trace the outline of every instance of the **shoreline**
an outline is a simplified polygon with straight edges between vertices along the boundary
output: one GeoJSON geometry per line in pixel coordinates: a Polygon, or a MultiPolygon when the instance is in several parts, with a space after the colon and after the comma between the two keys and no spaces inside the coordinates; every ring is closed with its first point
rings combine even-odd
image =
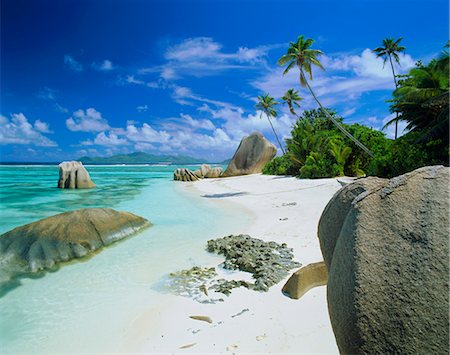
{"type": "MultiPolygon", "coordinates": [[[[137,349],[135,343],[132,349],[145,352],[201,353],[338,353],[328,314],[326,298],[326,287],[318,287],[311,290],[299,300],[293,300],[282,294],[281,290],[289,277],[297,269],[293,269],[283,281],[271,287],[268,292],[257,292],[242,288],[234,289],[230,296],[223,296],[224,302],[205,304],[183,297],[172,298],[165,309],[149,310],[148,314],[135,320],[136,324],[151,324],[149,317],[158,315],[158,328],[154,334],[149,334],[137,349]],[[191,319],[190,315],[211,317],[212,323],[191,319]]],[[[302,180],[290,177],[281,177],[262,175],[248,175],[223,179],[207,179],[182,185],[184,191],[195,198],[208,198],[226,213],[236,213],[237,209],[249,215],[248,223],[242,227],[239,234],[247,234],[254,238],[286,244],[294,251],[294,259],[304,265],[323,260],[317,236],[317,225],[322,211],[335,192],[342,187],[336,179],[302,180]]],[[[239,278],[246,273],[239,273],[239,278]]],[[[129,343],[126,350],[130,351],[129,343]]]]}

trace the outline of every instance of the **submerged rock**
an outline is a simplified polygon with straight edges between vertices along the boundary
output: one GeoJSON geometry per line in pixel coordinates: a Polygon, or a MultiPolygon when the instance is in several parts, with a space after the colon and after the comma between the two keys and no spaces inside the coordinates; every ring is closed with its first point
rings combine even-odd
{"type": "Polygon", "coordinates": [[[58,188],[67,189],[84,189],[97,187],[92,181],[89,174],[81,162],[77,161],[66,161],[59,164],[59,175],[58,188]]]}
{"type": "Polygon", "coordinates": [[[301,265],[300,263],[293,261],[293,256],[292,249],[288,248],[284,243],[281,245],[274,242],[265,242],[259,239],[253,238],[247,235],[230,236],[208,241],[207,246],[207,251],[225,255],[225,260],[223,264],[225,269],[238,270],[252,273],[255,283],[249,285],[250,288],[260,291],[267,291],[270,287],[279,282],[288,275],[288,271],[301,265]]]}
{"type": "Polygon", "coordinates": [[[19,274],[51,269],[60,263],[83,257],[114,242],[137,232],[151,224],[148,220],[127,212],[121,212],[104,208],[89,208],[63,213],[22,226],[16,228],[0,236],[0,261],[3,271],[7,271],[9,277],[19,274]]]}
{"type": "Polygon", "coordinates": [[[259,132],[256,132],[242,139],[233,157],[224,173],[222,175],[223,177],[227,177],[261,173],[264,165],[275,157],[277,150],[275,146],[271,143],[259,132]]]}
{"type": "MultiPolygon", "coordinates": [[[[325,261],[330,265],[327,294],[330,317],[337,344],[341,353],[396,354],[440,354],[448,352],[449,327],[448,291],[449,181],[450,176],[449,167],[432,166],[422,168],[389,180],[384,180],[377,186],[367,189],[363,188],[359,195],[351,184],[338,192],[329,203],[320,221],[319,234],[321,246],[328,245],[324,251],[325,261]],[[333,211],[340,211],[337,220],[333,211]],[[324,232],[333,230],[333,223],[336,229],[334,233],[324,232]],[[331,244],[324,239],[332,238],[331,244]],[[329,227],[323,228],[324,222],[329,227]]],[[[355,183],[365,184],[363,179],[355,183]]]]}

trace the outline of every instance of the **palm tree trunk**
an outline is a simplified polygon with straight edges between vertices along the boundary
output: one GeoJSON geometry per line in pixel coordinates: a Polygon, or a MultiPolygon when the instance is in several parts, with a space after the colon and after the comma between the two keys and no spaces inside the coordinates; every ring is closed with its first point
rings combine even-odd
{"type": "MultiPolygon", "coordinates": [[[[389,58],[392,71],[395,85],[396,90],[398,86],[396,79],[394,68],[391,56],[389,53],[389,58]]],[[[398,112],[396,112],[395,128],[395,132],[394,139],[397,139],[398,129],[398,112]]]]}
{"type": "Polygon", "coordinates": [[[306,84],[313,97],[318,104],[321,109],[328,118],[336,125],[339,130],[343,133],[359,147],[369,155],[372,157],[374,156],[372,152],[364,145],[360,142],[354,137],[331,116],[328,112],[322,105],[314,93],[307,80],[305,75],[304,74],[303,69],[300,69],[301,74],[303,77],[304,81],[306,84]]]}
{"type": "Polygon", "coordinates": [[[283,154],[284,155],[286,154],[285,150],[284,150],[276,132],[271,121],[270,116],[267,112],[265,112],[272,129],[273,132],[277,140],[283,154]]]}

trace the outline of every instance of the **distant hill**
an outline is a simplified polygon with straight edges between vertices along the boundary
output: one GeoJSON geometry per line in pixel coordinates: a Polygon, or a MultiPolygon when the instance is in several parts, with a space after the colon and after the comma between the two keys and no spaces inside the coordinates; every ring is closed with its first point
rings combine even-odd
{"type": "Polygon", "coordinates": [[[206,162],[201,159],[181,155],[177,156],[167,155],[155,155],[142,152],[134,152],[136,153],[116,155],[109,157],[91,157],[85,156],[78,159],[80,161],[84,164],[100,165],[113,164],[168,164],[172,165],[189,164],[198,164],[206,162]]]}

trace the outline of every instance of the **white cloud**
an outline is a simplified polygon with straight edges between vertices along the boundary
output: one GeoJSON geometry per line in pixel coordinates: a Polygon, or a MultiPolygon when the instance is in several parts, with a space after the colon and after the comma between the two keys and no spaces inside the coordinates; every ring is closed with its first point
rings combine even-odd
{"type": "Polygon", "coordinates": [[[54,106],[55,111],[62,113],[68,113],[69,111],[69,110],[58,103],[55,103],[54,106]]]}
{"type": "Polygon", "coordinates": [[[185,114],[181,114],[182,122],[182,124],[186,124],[190,127],[194,128],[195,129],[214,130],[216,128],[213,123],[209,120],[205,119],[194,119],[189,115],[185,114]]]}
{"type": "Polygon", "coordinates": [[[26,144],[45,147],[55,147],[57,144],[43,135],[42,133],[50,133],[48,124],[39,120],[35,121],[33,126],[22,112],[17,114],[12,114],[10,119],[4,116],[0,116],[0,144],[26,144]]]}
{"type": "Polygon", "coordinates": [[[116,69],[116,68],[111,61],[106,59],[107,60],[105,60],[99,64],[98,63],[94,63],[92,64],[92,68],[96,70],[106,72],[116,69]]]}
{"type": "Polygon", "coordinates": [[[148,107],[149,109],[148,105],[140,105],[136,107],[136,110],[139,112],[144,112],[148,111],[148,107]]]}
{"type": "MultiPolygon", "coordinates": [[[[322,56],[321,61],[327,72],[321,71],[318,67],[313,67],[313,80],[309,82],[324,106],[330,106],[344,102],[348,104],[356,102],[363,93],[381,90],[394,90],[394,84],[391,69],[386,65],[383,69],[383,60],[375,56],[370,49],[365,49],[358,55],[322,56]]],[[[307,109],[317,107],[308,90],[299,86],[299,71],[295,68],[283,77],[283,68],[277,68],[272,70],[267,74],[251,82],[254,87],[275,97],[281,97],[287,89],[293,87],[299,89],[301,95],[305,98],[302,102],[302,108],[307,109]]],[[[411,56],[401,53],[400,58],[401,66],[395,65],[396,74],[401,74],[406,72],[414,66],[415,61],[411,56]]]]}
{"type": "Polygon", "coordinates": [[[225,52],[222,45],[209,37],[197,37],[186,39],[172,46],[168,47],[164,55],[167,62],[163,65],[140,69],[139,74],[159,73],[160,77],[165,80],[173,80],[188,76],[203,77],[217,74],[229,69],[251,69],[260,68],[262,64],[266,63],[267,52],[276,46],[259,46],[254,48],[240,47],[234,52],[225,52]]]}
{"type": "Polygon", "coordinates": [[[94,132],[98,132],[103,131],[109,129],[109,126],[106,120],[102,117],[101,113],[97,111],[93,108],[89,108],[85,111],[81,109],[74,112],[72,116],[66,120],[66,125],[69,130],[74,131],[94,132]]]}
{"type": "Polygon", "coordinates": [[[64,64],[66,68],[75,72],[80,72],[84,70],[83,65],[77,61],[70,55],[66,54],[64,57],[64,64]]]}
{"type": "Polygon", "coordinates": [[[56,94],[58,91],[59,90],[55,90],[48,87],[43,87],[45,88],[40,89],[38,93],[35,95],[39,98],[45,100],[55,100],[56,96],[56,94]]]}
{"type": "Polygon", "coordinates": [[[132,75],[127,75],[125,79],[126,82],[131,84],[144,85],[145,85],[145,82],[142,80],[134,79],[136,78],[132,75]]]}
{"type": "Polygon", "coordinates": [[[135,152],[136,151],[153,151],[157,150],[157,147],[155,145],[148,143],[143,142],[139,142],[134,145],[135,152]]]}
{"type": "Polygon", "coordinates": [[[129,124],[126,128],[124,134],[129,140],[135,142],[158,143],[167,143],[170,138],[170,134],[164,130],[160,131],[155,130],[153,127],[146,123],[144,123],[141,128],[133,124],[129,124]]]}
{"type": "Polygon", "coordinates": [[[34,128],[39,132],[44,133],[53,133],[49,130],[49,126],[48,123],[38,120],[36,120],[34,124],[34,128]]]}
{"type": "Polygon", "coordinates": [[[123,138],[119,138],[115,133],[111,132],[110,131],[108,135],[106,132],[101,132],[95,137],[94,142],[95,145],[110,146],[125,145],[128,143],[126,139],[123,138]]]}

